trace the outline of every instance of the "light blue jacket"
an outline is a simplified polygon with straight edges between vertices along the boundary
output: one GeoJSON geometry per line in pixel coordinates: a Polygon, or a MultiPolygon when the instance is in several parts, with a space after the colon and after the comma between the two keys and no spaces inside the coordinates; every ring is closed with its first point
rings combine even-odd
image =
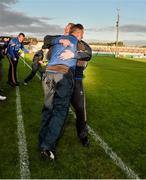
{"type": "Polygon", "coordinates": [[[77,52],[77,45],[78,41],[76,37],[72,35],[69,35],[65,36],[61,36],[57,38],[53,41],[53,47],[51,53],[51,57],[48,63],[48,66],[59,65],[65,65],[72,69],[75,69],[77,60],[76,56],[77,52]],[[73,52],[74,53],[74,57],[69,59],[65,60],[60,59],[61,52],[62,54],[65,50],[69,50],[73,52]],[[60,38],[61,39],[68,39],[71,43],[70,45],[66,47],[59,43],[60,38]]]}

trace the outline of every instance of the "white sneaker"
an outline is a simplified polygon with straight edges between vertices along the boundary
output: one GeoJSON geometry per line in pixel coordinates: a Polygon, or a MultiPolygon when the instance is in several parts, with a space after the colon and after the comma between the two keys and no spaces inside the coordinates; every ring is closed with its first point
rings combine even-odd
{"type": "Polygon", "coordinates": [[[0,100],[4,100],[8,97],[4,96],[1,96],[0,94],[0,100]]]}
{"type": "Polygon", "coordinates": [[[28,85],[26,82],[22,83],[26,86],[28,85]]]}
{"type": "Polygon", "coordinates": [[[41,155],[46,158],[53,161],[54,159],[55,161],[55,156],[52,151],[47,150],[43,150],[42,152],[41,150],[41,155]]]}

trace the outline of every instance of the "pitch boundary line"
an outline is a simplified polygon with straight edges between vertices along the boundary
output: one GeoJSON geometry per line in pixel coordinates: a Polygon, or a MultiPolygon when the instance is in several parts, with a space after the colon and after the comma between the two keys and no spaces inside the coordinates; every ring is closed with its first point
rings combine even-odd
{"type": "MultiPolygon", "coordinates": [[[[140,179],[137,174],[124,163],[120,157],[118,157],[118,155],[113,151],[111,147],[107,146],[109,145],[95,132],[88,124],[89,135],[90,134],[99,145],[103,150],[104,148],[105,153],[110,157],[119,168],[123,170],[128,177],[134,179],[140,179]]],[[[69,110],[73,116],[75,119],[76,117],[76,116],[74,112],[73,112],[71,108],[69,109],[71,110],[69,110]]],[[[28,67],[31,69],[31,68],[27,62],[26,63],[24,59],[23,61],[27,66],[28,67]]],[[[39,80],[40,78],[40,77],[37,73],[38,76],[37,77],[39,76],[39,80]]]]}
{"type": "Polygon", "coordinates": [[[18,86],[16,86],[16,105],[17,121],[17,125],[18,141],[19,156],[20,164],[20,173],[21,179],[30,179],[29,160],[29,158],[27,148],[26,138],[24,124],[23,120],[21,104],[21,100],[20,91],[18,86]]]}
{"type": "Polygon", "coordinates": [[[109,147],[107,143],[96,133],[95,132],[89,125],[88,128],[90,134],[94,139],[100,146],[101,147],[103,148],[106,154],[110,156],[110,157],[120,169],[122,169],[129,178],[136,179],[140,179],[136,173],[126,165],[118,155],[113,151],[111,147],[109,147]]]}
{"type": "MultiPolygon", "coordinates": [[[[90,134],[99,145],[103,150],[104,148],[105,153],[110,156],[110,157],[120,169],[122,169],[129,178],[136,179],[140,179],[136,173],[127,166],[117,154],[113,151],[111,147],[109,147],[107,143],[96,133],[98,132],[94,133],[96,132],[88,125],[89,134],[90,134]]],[[[72,109],[70,107],[70,113],[74,116],[72,117],[76,118],[76,116],[72,109]]]]}
{"type": "MultiPolygon", "coordinates": [[[[25,58],[21,58],[22,62],[23,60],[24,65],[25,65],[31,70],[32,70],[31,66],[23,59],[25,58]]],[[[41,78],[38,74],[37,72],[36,75],[37,76],[40,81],[41,79],[41,78]]]]}

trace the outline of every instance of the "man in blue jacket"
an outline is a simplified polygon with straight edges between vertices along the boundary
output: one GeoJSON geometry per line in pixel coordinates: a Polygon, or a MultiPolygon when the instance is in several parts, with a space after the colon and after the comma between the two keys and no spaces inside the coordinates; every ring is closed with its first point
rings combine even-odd
{"type": "MultiPolygon", "coordinates": [[[[77,48],[77,63],[75,72],[74,83],[74,88],[71,100],[71,105],[73,106],[76,116],[76,126],[77,134],[83,146],[88,146],[89,144],[88,134],[87,121],[86,109],[85,96],[83,85],[83,73],[87,66],[88,62],[91,59],[92,55],[92,50],[88,44],[84,41],[80,40],[82,41],[78,41],[77,48]]],[[[43,47],[45,48],[49,48],[48,55],[47,53],[47,57],[48,61],[50,59],[51,49],[53,40],[61,36],[59,35],[52,36],[50,35],[46,35],[44,38],[44,43],[43,47]]],[[[64,35],[66,35],[70,34],[71,28],[76,24],[71,23],[68,23],[64,30],[64,35]]],[[[67,51],[63,53],[62,54],[62,58],[65,59],[69,58],[71,52],[67,51]]]]}
{"type": "Polygon", "coordinates": [[[9,43],[7,51],[7,55],[10,65],[9,64],[8,80],[8,84],[12,86],[12,87],[19,86],[19,82],[17,80],[17,74],[16,76],[17,71],[17,67],[18,61],[20,54],[20,50],[22,50],[26,53],[30,52],[28,50],[24,48],[23,42],[25,38],[25,35],[22,33],[20,33],[17,38],[12,38],[9,43]]]}
{"type": "Polygon", "coordinates": [[[68,113],[70,101],[73,90],[74,74],[76,66],[77,58],[76,60],[77,46],[78,40],[81,40],[83,36],[84,30],[83,26],[81,24],[77,24],[72,30],[71,35],[65,36],[61,36],[55,39],[53,43],[54,43],[54,46],[52,47],[51,58],[50,58],[46,72],[43,78],[43,85],[45,97],[44,105],[42,111],[42,116],[41,127],[39,135],[39,146],[42,155],[52,160],[54,160],[55,156],[54,153],[56,145],[56,143],[59,137],[68,113]],[[73,56],[70,58],[66,60],[62,60],[60,56],[64,51],[69,50],[72,52],[73,56]]]}

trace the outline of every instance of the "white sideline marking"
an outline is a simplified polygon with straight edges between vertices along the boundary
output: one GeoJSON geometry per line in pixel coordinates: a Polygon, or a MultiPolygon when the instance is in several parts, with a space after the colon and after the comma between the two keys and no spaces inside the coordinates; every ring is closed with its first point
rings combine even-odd
{"type": "Polygon", "coordinates": [[[128,167],[127,166],[122,160],[120,157],[119,158],[115,152],[113,152],[112,147],[111,149],[105,141],[104,143],[104,140],[96,133],[94,131],[89,125],[88,128],[90,135],[92,135],[94,139],[104,150],[110,157],[115,163],[118,167],[119,167],[126,173],[129,178],[136,179],[141,179],[137,176],[139,175],[134,174],[136,173],[128,167]]]}
{"type": "MultiPolygon", "coordinates": [[[[21,59],[26,66],[30,69],[32,70],[31,66],[22,58],[21,59]]],[[[41,78],[38,74],[37,72],[36,75],[37,76],[40,81],[41,79],[41,78]]]]}
{"type": "MultiPolygon", "coordinates": [[[[119,168],[123,170],[128,177],[134,179],[140,179],[136,173],[127,166],[117,154],[113,151],[112,152],[112,148],[110,148],[106,142],[96,133],[95,132],[89,125],[88,127],[89,133],[99,145],[103,148],[107,155],[111,156],[110,157],[119,168]]],[[[70,107],[69,111],[71,115],[72,114],[75,119],[76,117],[76,116],[72,109],[70,107]]],[[[23,60],[26,65],[31,69],[31,67],[23,60]]]]}
{"type": "Polygon", "coordinates": [[[25,132],[23,120],[21,104],[21,100],[19,88],[20,87],[16,86],[16,105],[17,121],[17,125],[18,141],[19,154],[20,164],[20,173],[21,179],[30,179],[29,160],[27,149],[27,146],[25,132]]]}
{"type": "MultiPolygon", "coordinates": [[[[106,154],[110,156],[110,157],[120,169],[122,169],[129,178],[136,179],[140,179],[136,173],[127,166],[118,155],[114,152],[113,152],[112,148],[110,148],[106,142],[96,133],[95,132],[89,125],[88,127],[89,133],[100,146],[101,147],[103,148],[106,153],[106,154]]],[[[70,114],[72,114],[75,119],[76,117],[76,116],[74,112],[73,112],[71,108],[69,110],[70,114]]]]}

